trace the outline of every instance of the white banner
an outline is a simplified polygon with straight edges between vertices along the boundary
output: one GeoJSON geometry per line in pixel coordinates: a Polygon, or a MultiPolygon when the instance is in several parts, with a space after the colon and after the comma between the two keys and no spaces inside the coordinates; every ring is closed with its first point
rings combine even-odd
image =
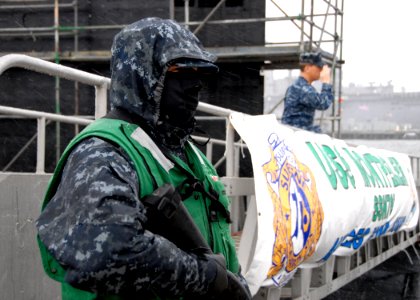
{"type": "Polygon", "coordinates": [[[409,158],[404,154],[361,146],[351,147],[341,140],[333,139],[326,135],[294,130],[280,124],[273,115],[252,116],[236,113],[230,116],[232,124],[247,145],[251,154],[255,183],[257,213],[258,217],[258,234],[253,261],[244,276],[249,280],[253,294],[267,280],[281,286],[287,282],[298,268],[322,263],[332,255],[348,255],[358,250],[367,241],[382,235],[415,228],[419,218],[418,198],[409,158]]]}

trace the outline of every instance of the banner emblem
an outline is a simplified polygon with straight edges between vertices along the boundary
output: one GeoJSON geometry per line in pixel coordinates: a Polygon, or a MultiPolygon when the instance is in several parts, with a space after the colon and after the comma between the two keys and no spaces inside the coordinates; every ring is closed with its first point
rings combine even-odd
{"type": "Polygon", "coordinates": [[[271,135],[269,140],[270,146],[271,159],[262,166],[268,184],[267,186],[270,194],[274,209],[274,214],[273,227],[275,235],[275,240],[272,257],[272,266],[267,275],[276,281],[276,274],[278,274],[280,279],[284,276],[283,272],[290,273],[294,271],[306,258],[311,256],[314,252],[322,230],[322,224],[324,216],[323,211],[318,195],[316,187],[315,179],[310,169],[299,161],[293,153],[285,144],[283,140],[279,142],[278,137],[271,135]]]}

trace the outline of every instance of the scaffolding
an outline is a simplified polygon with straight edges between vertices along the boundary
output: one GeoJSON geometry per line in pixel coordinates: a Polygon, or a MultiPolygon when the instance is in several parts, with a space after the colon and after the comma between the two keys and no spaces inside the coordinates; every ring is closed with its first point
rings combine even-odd
{"type": "MultiPolygon", "coordinates": [[[[284,41],[267,42],[261,45],[239,46],[218,46],[206,45],[207,49],[218,57],[218,63],[231,63],[236,64],[259,63],[262,70],[287,69],[297,69],[299,65],[299,57],[302,52],[315,51],[320,51],[325,61],[331,66],[333,85],[335,89],[335,100],[328,112],[328,116],[321,115],[319,122],[329,122],[331,128],[326,132],[335,137],[340,137],[342,78],[342,66],[344,62],[342,56],[343,14],[344,0],[319,0],[283,1],[267,0],[266,5],[274,6],[277,13],[275,16],[256,18],[229,18],[215,19],[216,13],[222,11],[228,4],[228,0],[208,1],[214,3],[214,7],[207,7],[206,16],[200,20],[192,20],[193,12],[200,9],[195,0],[169,0],[167,7],[167,16],[190,28],[197,36],[205,28],[219,25],[264,24],[266,28],[273,25],[279,28],[285,24],[290,24],[294,28],[287,27],[278,33],[280,37],[293,31],[295,35],[284,41]],[[178,6],[183,2],[183,7],[178,6]]],[[[111,55],[109,49],[80,50],[79,41],[82,33],[94,34],[123,28],[127,24],[80,24],[79,17],[82,4],[77,0],[54,0],[53,5],[51,1],[39,0],[2,0],[0,4],[0,12],[20,12],[24,11],[51,13],[51,26],[35,27],[22,26],[10,28],[0,28],[0,38],[19,38],[23,39],[50,38],[54,40],[53,50],[49,51],[23,51],[19,53],[59,63],[82,62],[108,62],[111,55]],[[72,14],[72,25],[60,23],[60,16],[64,11],[67,15],[72,14]],[[64,50],[61,44],[63,38],[72,39],[73,46],[64,50]]],[[[60,114],[60,79],[56,76],[55,83],[55,112],[60,114]]],[[[74,85],[74,115],[79,115],[79,86],[77,81],[74,85]]],[[[61,151],[60,140],[60,124],[56,121],[56,159],[60,156],[61,151]]],[[[75,133],[79,131],[76,124],[75,133]]],[[[0,56],[7,54],[0,52],[0,56]]],[[[221,16],[230,16],[226,13],[221,16]]]]}

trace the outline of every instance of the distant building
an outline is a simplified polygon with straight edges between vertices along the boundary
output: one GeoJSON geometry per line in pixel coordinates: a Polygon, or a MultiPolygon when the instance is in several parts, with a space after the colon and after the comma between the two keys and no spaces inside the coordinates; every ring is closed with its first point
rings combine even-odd
{"type": "Polygon", "coordinates": [[[391,82],[390,80],[387,85],[381,85],[383,84],[376,85],[373,83],[371,83],[367,86],[364,85],[362,86],[351,83],[347,87],[343,87],[343,94],[346,95],[361,95],[370,94],[368,95],[375,94],[381,95],[388,94],[394,94],[394,87],[391,82]]]}
{"type": "Polygon", "coordinates": [[[420,93],[395,93],[392,85],[390,83],[385,86],[380,85],[376,86],[372,85],[359,87],[352,85],[344,89],[344,100],[342,104],[342,114],[341,131],[343,135],[360,132],[379,133],[391,133],[402,138],[405,133],[414,132],[420,132],[420,97],[420,93]]]}

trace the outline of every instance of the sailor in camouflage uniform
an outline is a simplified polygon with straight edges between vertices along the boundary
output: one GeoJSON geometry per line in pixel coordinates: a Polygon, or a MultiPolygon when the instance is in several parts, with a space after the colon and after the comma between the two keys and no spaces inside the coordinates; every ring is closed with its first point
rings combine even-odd
{"type": "Polygon", "coordinates": [[[78,135],[65,150],[48,187],[41,214],[37,222],[39,244],[44,267],[49,276],[61,282],[63,299],[202,299],[250,299],[246,282],[240,274],[234,245],[229,228],[229,201],[213,167],[206,158],[188,139],[196,126],[194,116],[198,103],[198,95],[203,78],[218,71],[214,56],[203,49],[199,41],[189,30],[170,20],[147,18],[127,26],[115,37],[112,49],[111,70],[110,113],[104,118],[97,120],[78,135]],[[177,188],[189,213],[202,234],[216,255],[182,250],[169,240],[147,229],[147,209],[142,201],[161,186],[169,183],[177,188]],[[244,289],[233,289],[228,274],[232,274],[244,289]]]}
{"type": "Polygon", "coordinates": [[[321,132],[320,126],[314,125],[314,120],[315,110],[327,110],[330,106],[334,99],[332,87],[330,83],[330,71],[323,61],[320,53],[303,53],[300,57],[300,66],[301,72],[299,78],[287,89],[284,102],[284,109],[281,122],[288,125],[319,133],[321,132]],[[318,93],[312,85],[312,82],[320,79],[322,83],[321,93],[318,93]]]}

